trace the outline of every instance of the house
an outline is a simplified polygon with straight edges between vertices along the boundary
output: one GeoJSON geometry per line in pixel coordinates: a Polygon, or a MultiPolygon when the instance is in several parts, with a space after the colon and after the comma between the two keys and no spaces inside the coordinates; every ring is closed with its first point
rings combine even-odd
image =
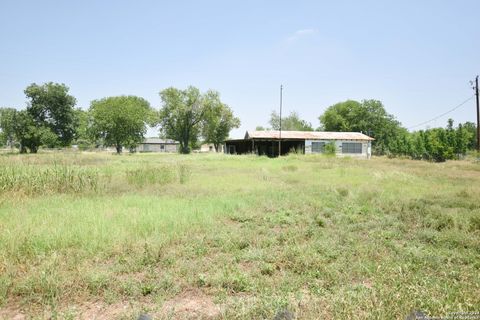
{"type": "Polygon", "coordinates": [[[280,147],[282,156],[292,151],[308,154],[319,153],[323,153],[327,144],[334,143],[337,156],[348,156],[369,159],[371,156],[371,143],[374,139],[362,133],[356,132],[322,132],[300,131],[247,131],[243,139],[234,139],[225,141],[224,149],[227,154],[241,154],[254,153],[258,155],[265,155],[273,157],[278,156],[280,147]]]}
{"type": "Polygon", "coordinates": [[[140,143],[136,149],[136,151],[141,152],[178,152],[179,148],[179,142],[169,139],[151,138],[147,138],[141,143],[140,143]]]}
{"type": "MultiPolygon", "coordinates": [[[[197,152],[204,153],[212,152],[216,152],[215,147],[213,143],[205,143],[207,144],[202,144],[198,150],[194,150],[197,152]]],[[[222,153],[223,151],[223,145],[219,145],[219,149],[218,152],[222,153]]]]}

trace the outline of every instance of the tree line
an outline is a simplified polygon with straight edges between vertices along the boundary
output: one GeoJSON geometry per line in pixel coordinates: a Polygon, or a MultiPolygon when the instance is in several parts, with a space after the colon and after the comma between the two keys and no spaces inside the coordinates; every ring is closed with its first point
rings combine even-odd
{"type": "MultiPolygon", "coordinates": [[[[434,128],[410,132],[405,128],[401,124],[393,115],[388,113],[381,101],[371,99],[359,101],[349,100],[329,106],[319,118],[320,126],[315,131],[361,132],[374,138],[372,145],[372,152],[376,155],[385,155],[391,157],[403,157],[440,162],[450,159],[458,159],[464,156],[469,150],[475,149],[476,135],[476,127],[474,123],[470,122],[461,123],[455,126],[453,120],[449,119],[446,128],[434,128]]],[[[282,130],[309,131],[314,131],[312,124],[300,118],[298,112],[292,112],[287,116],[282,118],[282,130]]],[[[278,112],[272,111],[269,123],[272,130],[279,130],[280,124],[278,112]]],[[[271,129],[258,126],[257,130],[271,129]]]]}
{"type": "Polygon", "coordinates": [[[160,92],[162,106],[158,110],[154,108],[143,98],[135,96],[120,96],[108,97],[92,101],[87,111],[76,107],[76,99],[69,92],[69,88],[64,84],[50,82],[41,85],[31,84],[24,91],[28,103],[23,111],[12,108],[0,108],[0,146],[18,147],[21,153],[36,153],[40,147],[57,148],[67,147],[76,144],[83,148],[106,146],[113,146],[119,154],[124,148],[133,149],[142,142],[149,127],[160,127],[160,136],[179,141],[181,153],[188,153],[201,142],[212,143],[218,152],[220,144],[227,138],[231,130],[240,126],[240,119],[235,117],[230,107],[221,101],[219,92],[212,90],[203,93],[193,86],[183,90],[171,87],[160,92]]]}
{"type": "MultiPolygon", "coordinates": [[[[76,99],[69,92],[67,85],[49,82],[44,84],[31,84],[24,91],[28,103],[23,111],[12,108],[0,108],[0,146],[18,147],[22,153],[36,153],[40,147],[57,148],[67,147],[76,144],[81,148],[90,148],[102,146],[113,146],[119,154],[124,148],[133,149],[142,142],[149,127],[159,127],[159,135],[164,138],[174,139],[180,143],[180,153],[188,153],[202,142],[214,144],[217,151],[232,129],[240,126],[240,119],[235,117],[231,108],[221,101],[219,92],[212,90],[202,93],[199,89],[191,86],[183,90],[171,87],[160,91],[161,107],[155,110],[146,99],[135,96],[122,96],[108,97],[92,101],[87,111],[76,107],[76,99]]],[[[311,123],[301,119],[297,112],[292,112],[287,116],[282,118],[282,129],[304,131],[347,131],[362,132],[374,138],[372,146],[373,154],[436,161],[461,158],[470,150],[474,149],[476,138],[476,127],[474,123],[468,122],[454,126],[453,120],[449,119],[446,127],[409,132],[393,115],[388,113],[381,101],[371,99],[359,101],[349,100],[332,105],[319,117],[320,127],[314,129],[311,123]]],[[[274,131],[280,129],[280,116],[273,110],[269,124],[274,131]]],[[[257,127],[257,130],[267,130],[271,128],[257,127]]]]}

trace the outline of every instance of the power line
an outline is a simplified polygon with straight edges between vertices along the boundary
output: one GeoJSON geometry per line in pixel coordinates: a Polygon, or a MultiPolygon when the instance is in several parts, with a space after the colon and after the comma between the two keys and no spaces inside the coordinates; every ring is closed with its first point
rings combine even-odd
{"type": "Polygon", "coordinates": [[[451,109],[429,120],[407,128],[408,130],[414,128],[418,127],[436,120],[454,111],[462,106],[471,100],[476,96],[474,95],[473,95],[458,105],[451,109]]]}

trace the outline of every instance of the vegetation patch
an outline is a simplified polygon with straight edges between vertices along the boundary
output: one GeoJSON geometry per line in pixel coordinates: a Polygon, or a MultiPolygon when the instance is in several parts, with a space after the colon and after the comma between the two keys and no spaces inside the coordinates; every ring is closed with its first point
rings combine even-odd
{"type": "Polygon", "coordinates": [[[71,166],[54,165],[46,167],[41,167],[29,165],[9,165],[3,167],[0,171],[0,191],[7,192],[17,192],[24,193],[29,195],[55,193],[77,193],[87,191],[96,191],[98,187],[99,174],[97,170],[93,169],[71,166]]]}
{"type": "Polygon", "coordinates": [[[126,171],[126,176],[128,183],[134,185],[138,187],[157,184],[158,185],[165,185],[176,182],[183,184],[187,182],[191,176],[191,172],[189,167],[183,164],[178,165],[168,165],[152,167],[140,168],[126,171]]]}
{"type": "Polygon", "coordinates": [[[141,154],[129,156],[97,154],[40,154],[27,156],[3,155],[1,177],[16,177],[0,195],[0,318],[26,317],[71,319],[97,316],[131,319],[148,312],[154,318],[183,317],[241,319],[272,319],[283,309],[302,319],[404,318],[414,309],[432,316],[443,316],[459,310],[474,311],[479,303],[480,222],[477,201],[479,190],[478,162],[466,160],[437,164],[408,160],[375,158],[368,160],[327,158],[321,155],[291,156],[279,159],[246,156],[141,154]],[[72,187],[84,175],[94,175],[96,186],[72,187]]]}

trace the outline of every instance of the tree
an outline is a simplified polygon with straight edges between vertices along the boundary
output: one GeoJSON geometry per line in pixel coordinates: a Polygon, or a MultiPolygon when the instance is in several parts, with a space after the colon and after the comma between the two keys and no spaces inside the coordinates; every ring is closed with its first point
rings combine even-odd
{"type": "Polygon", "coordinates": [[[166,137],[179,141],[180,145],[180,152],[186,154],[190,153],[191,148],[198,140],[201,130],[201,124],[206,118],[212,105],[219,102],[218,97],[218,93],[210,90],[206,94],[202,94],[197,88],[190,86],[186,90],[182,90],[171,87],[159,92],[163,105],[159,113],[159,120],[161,128],[161,134],[166,137]]]}
{"type": "Polygon", "coordinates": [[[458,158],[459,158],[467,153],[468,147],[470,141],[473,134],[464,128],[464,127],[465,126],[460,123],[455,131],[454,142],[455,147],[454,148],[454,152],[457,157],[458,158]]]}
{"type": "Polygon", "coordinates": [[[232,110],[225,104],[221,102],[218,93],[213,91],[207,94],[209,96],[206,101],[208,112],[205,113],[205,117],[202,124],[202,135],[206,143],[213,143],[216,151],[218,152],[220,144],[227,139],[231,130],[240,126],[240,119],[234,116],[232,110]]]}
{"type": "Polygon", "coordinates": [[[355,123],[355,115],[360,113],[361,108],[361,103],[353,100],[347,100],[347,101],[338,103],[327,108],[327,109],[319,118],[320,122],[322,126],[321,129],[325,131],[341,131],[343,132],[354,131],[355,123]]]}
{"type": "Polygon", "coordinates": [[[473,150],[476,148],[477,134],[476,124],[472,122],[465,122],[462,126],[464,130],[468,132],[469,139],[467,145],[467,149],[472,150],[473,150]]]}
{"type": "MultiPolygon", "coordinates": [[[[292,111],[288,117],[282,117],[282,130],[289,131],[314,131],[310,122],[300,119],[298,112],[292,111]]],[[[276,111],[272,111],[271,118],[269,122],[273,130],[280,130],[280,116],[276,111]]]]}
{"type": "Polygon", "coordinates": [[[91,115],[88,111],[77,108],[75,111],[78,125],[76,135],[74,140],[77,145],[79,149],[84,150],[89,148],[93,148],[95,145],[95,138],[91,131],[92,122],[91,115]]]}
{"type": "Polygon", "coordinates": [[[134,148],[138,143],[142,142],[147,129],[147,125],[154,123],[153,111],[149,104],[145,99],[134,96],[114,96],[92,101],[89,111],[92,117],[91,131],[93,136],[97,139],[101,139],[106,146],[115,146],[117,152],[119,155],[124,147],[134,148]]]}
{"type": "Polygon", "coordinates": [[[417,160],[426,159],[428,155],[427,156],[427,151],[425,145],[424,131],[419,131],[411,134],[411,144],[410,151],[411,149],[410,155],[412,159],[417,160]]]}
{"type": "Polygon", "coordinates": [[[425,131],[424,135],[426,154],[426,159],[431,160],[437,162],[443,162],[449,159],[453,159],[453,147],[448,144],[447,133],[444,128],[434,128],[425,131]]]}
{"type": "Polygon", "coordinates": [[[441,162],[452,159],[461,159],[466,153],[473,133],[465,128],[466,124],[459,124],[456,128],[452,119],[449,119],[446,128],[434,128],[410,133],[402,128],[401,133],[394,139],[389,141],[388,152],[388,156],[409,156],[413,159],[441,162]]]}
{"type": "Polygon", "coordinates": [[[387,155],[391,157],[400,156],[407,156],[411,155],[412,151],[412,138],[410,133],[404,128],[399,128],[395,137],[391,138],[387,141],[387,145],[386,147],[387,151],[387,155]]]}
{"type": "Polygon", "coordinates": [[[0,128],[1,132],[0,139],[0,144],[6,145],[12,148],[14,144],[15,132],[15,121],[16,109],[12,108],[0,108],[0,128]]]}
{"type": "Polygon", "coordinates": [[[381,155],[387,153],[389,141],[396,139],[401,132],[401,127],[399,122],[395,119],[393,115],[387,113],[382,103],[377,100],[363,100],[361,103],[353,100],[346,100],[348,101],[338,103],[329,107],[319,118],[322,126],[321,130],[330,131],[351,131],[362,132],[376,139],[373,143],[374,153],[381,155]]]}
{"type": "Polygon", "coordinates": [[[49,139],[60,146],[69,146],[76,134],[77,121],[74,107],[76,103],[76,99],[72,96],[68,94],[69,88],[63,84],[49,82],[42,85],[32,84],[25,89],[25,94],[29,100],[27,111],[31,116],[37,126],[48,128],[56,135],[57,139],[49,139]]]}
{"type": "Polygon", "coordinates": [[[25,110],[16,112],[15,117],[15,136],[20,144],[20,153],[26,153],[28,149],[32,153],[37,153],[38,147],[44,144],[51,144],[56,137],[52,131],[48,128],[44,126],[37,124],[34,120],[31,114],[25,110]]]}

